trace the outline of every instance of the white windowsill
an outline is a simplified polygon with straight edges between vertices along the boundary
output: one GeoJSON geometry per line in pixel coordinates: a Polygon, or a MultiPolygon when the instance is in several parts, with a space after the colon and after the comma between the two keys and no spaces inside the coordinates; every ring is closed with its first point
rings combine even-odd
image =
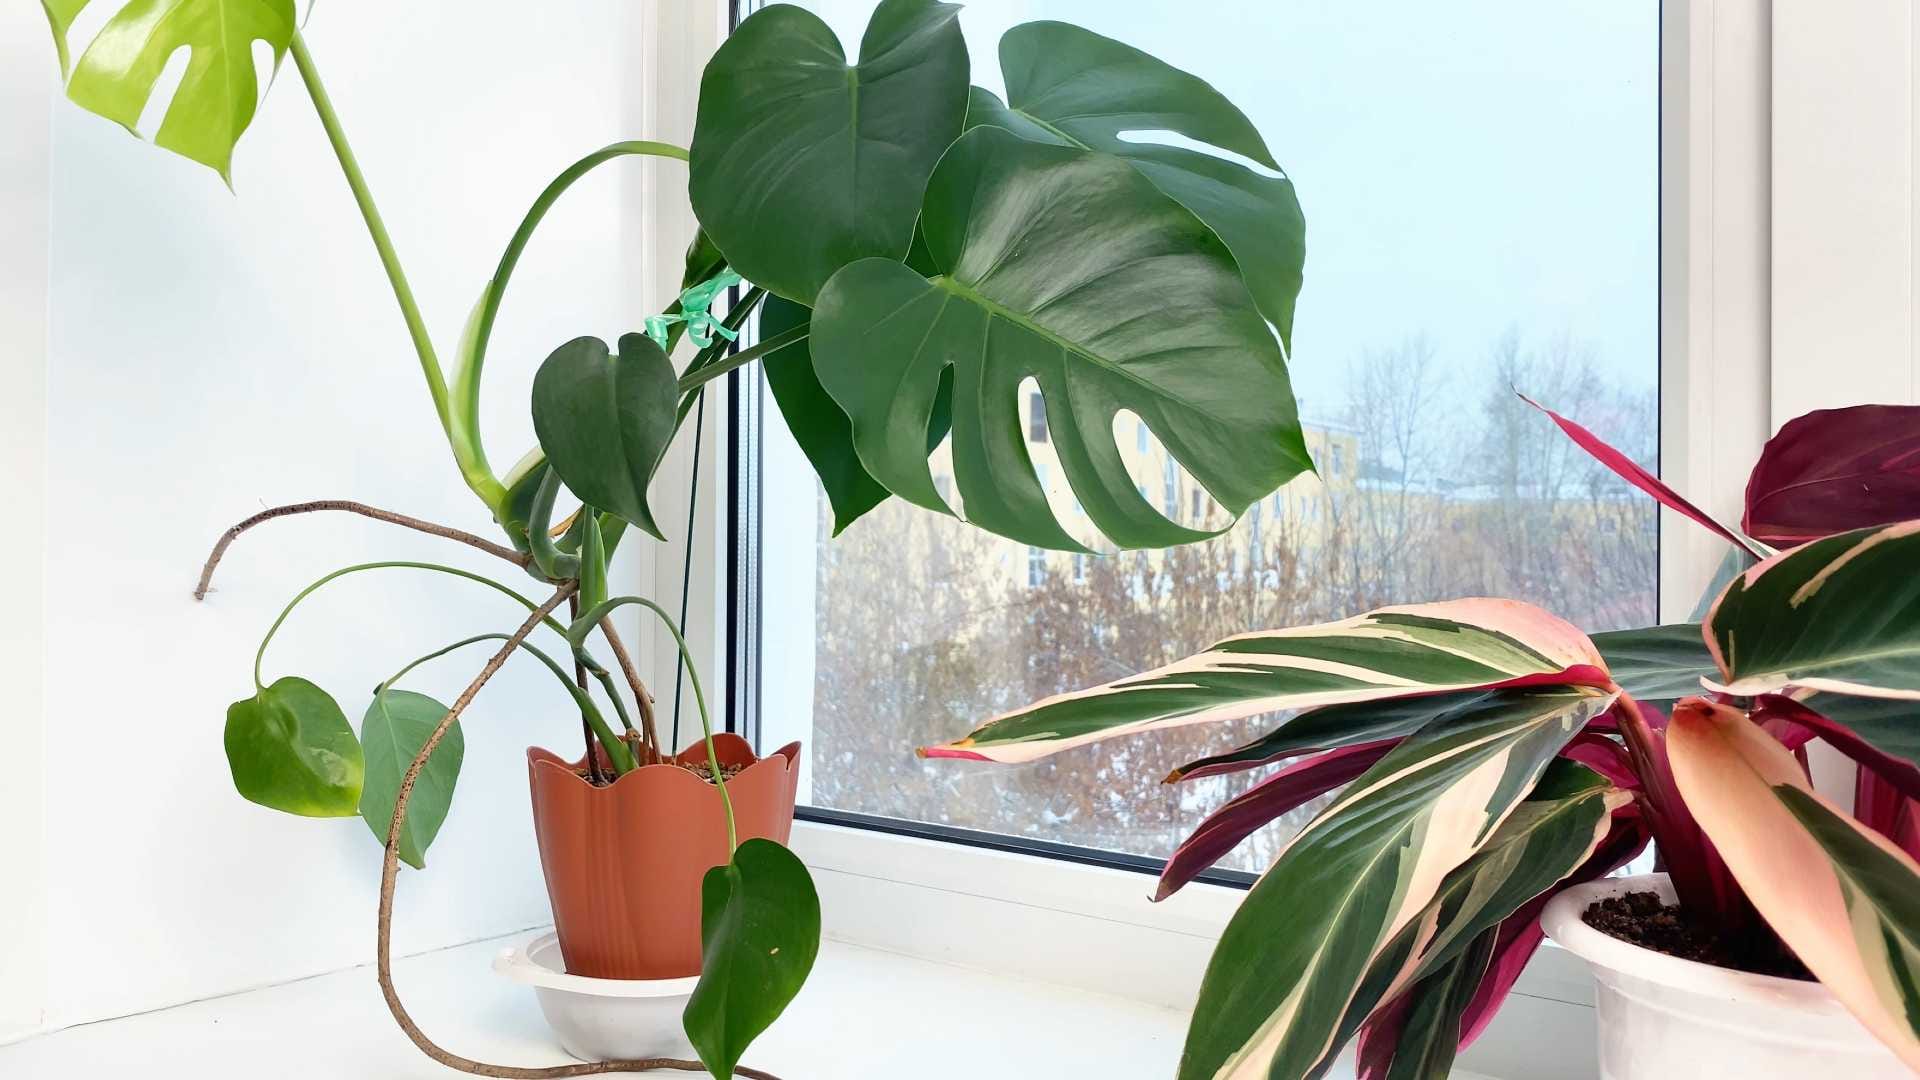
{"type": "MultiPolygon", "coordinates": [[[[925,1080],[960,1080],[1097,1075],[1115,1080],[1161,1080],[1174,1074],[1187,1019],[1181,1011],[928,961],[829,940],[802,997],[749,1052],[747,1062],[792,1080],[877,1080],[911,1076],[925,1080]]],[[[28,1080],[130,1077],[252,1080],[269,1072],[278,1080],[335,1080],[346,1076],[425,1080],[454,1075],[420,1055],[389,1018],[368,966],[52,1033],[0,1048],[0,1075],[28,1080]]],[[[396,964],[398,986],[424,1030],[455,1052],[501,1063],[535,1066],[566,1063],[544,1025],[530,989],[490,974],[489,964],[498,950],[539,933],[532,931],[404,959],[396,964]]]]}

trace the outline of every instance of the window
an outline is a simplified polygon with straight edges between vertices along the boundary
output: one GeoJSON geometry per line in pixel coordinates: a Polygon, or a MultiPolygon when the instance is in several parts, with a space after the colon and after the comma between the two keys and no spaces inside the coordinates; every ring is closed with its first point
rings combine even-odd
{"type": "MultiPolygon", "coordinates": [[[[760,639],[810,645],[811,656],[767,666],[758,694],[762,743],[808,740],[803,800],[815,808],[1143,857],[1164,858],[1206,814],[1265,775],[1259,771],[1162,788],[1170,767],[1264,733],[1272,716],[1077,749],[1033,768],[997,769],[916,760],[911,748],[957,736],[996,712],[1186,655],[1229,633],[1345,616],[1378,603],[1501,594],[1537,602],[1592,631],[1657,622],[1656,517],[1650,501],[1594,497],[1597,467],[1511,393],[1559,405],[1651,467],[1656,465],[1659,401],[1659,5],[1657,0],[1587,0],[1551,7],[1501,0],[1463,7],[1406,0],[1275,5],[1265,0],[1218,0],[1203,17],[1156,0],[973,0],[960,18],[974,35],[973,82],[1000,93],[995,29],[1030,19],[1064,19],[1147,49],[1207,79],[1244,109],[1300,189],[1311,247],[1289,368],[1320,477],[1303,477],[1214,540],[1125,558],[1066,556],[1050,575],[1048,554],[890,499],[810,554],[772,543],[798,531],[767,514],[759,602],[760,639]],[[924,566],[951,566],[951,589],[926,590],[924,566]],[[1472,65],[1434,42],[1475,42],[1472,65]]],[[[1132,416],[1116,430],[1140,493],[1169,518],[1197,524],[1210,501],[1132,416]]],[[[1226,865],[1257,873],[1317,804],[1247,841],[1226,865]]],[[[854,51],[874,0],[806,0],[854,51]]],[[[1044,401],[1028,386],[1015,401],[1037,469],[1051,465],[1044,401]]],[[[799,454],[773,411],[762,433],[767,473],[799,454]]],[[[951,453],[943,447],[931,459],[937,490],[950,491],[951,453]]]]}

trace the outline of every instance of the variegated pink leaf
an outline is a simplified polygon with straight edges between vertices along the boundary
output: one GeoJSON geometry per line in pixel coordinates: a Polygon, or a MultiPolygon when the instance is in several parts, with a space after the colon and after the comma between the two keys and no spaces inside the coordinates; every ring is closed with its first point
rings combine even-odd
{"type": "Polygon", "coordinates": [[[1920,865],[1885,838],[1860,826],[1817,794],[1793,755],[1738,709],[1691,698],[1676,706],[1669,735],[1675,777],[1693,812],[1771,928],[1860,1022],[1912,1067],[1920,1069],[1920,908],[1920,865]]]}
{"type": "Polygon", "coordinates": [[[1920,520],[1828,536],[1767,558],[1735,578],[1714,603],[1704,623],[1706,644],[1720,670],[1720,681],[1709,687],[1735,696],[1758,696],[1794,686],[1837,694],[1920,700],[1920,572],[1920,520]]]}
{"type": "Polygon", "coordinates": [[[1358,777],[1388,752],[1398,740],[1387,740],[1338,749],[1293,763],[1233,799],[1208,816],[1174,852],[1160,876],[1154,900],[1164,900],[1228,853],[1247,837],[1280,816],[1358,777]]]}
{"type": "Polygon", "coordinates": [[[1572,625],[1530,604],[1500,599],[1467,599],[1448,602],[1385,608],[1339,622],[1239,635],[1174,664],[1093,688],[1054,696],[992,719],[961,740],[921,751],[924,755],[1014,762],[1030,760],[1088,743],[1177,726],[1231,720],[1273,711],[1410,697],[1470,689],[1533,686],[1609,686],[1606,664],[1590,640],[1572,625]]]}
{"type": "Polygon", "coordinates": [[[1769,552],[1765,547],[1721,524],[1682,496],[1649,471],[1581,425],[1540,404],[1524,394],[1518,394],[1523,401],[1544,413],[1581,448],[1610,470],[1664,505],[1701,525],[1735,545],[1763,558],[1769,552]]]}

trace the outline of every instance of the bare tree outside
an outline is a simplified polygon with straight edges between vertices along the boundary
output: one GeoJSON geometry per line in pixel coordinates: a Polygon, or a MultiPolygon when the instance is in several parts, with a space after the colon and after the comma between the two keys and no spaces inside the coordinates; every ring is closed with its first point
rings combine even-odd
{"type": "MultiPolygon", "coordinates": [[[[1029,549],[893,500],[818,548],[813,801],[822,806],[1165,858],[1210,811],[1270,773],[1270,769],[1173,785],[1160,783],[1172,767],[1254,738],[1285,717],[1201,726],[1077,749],[1023,766],[919,760],[913,748],[955,737],[1000,711],[1174,660],[1235,633],[1345,617],[1379,605],[1500,594],[1539,603],[1591,631],[1644,624],[1655,618],[1656,520],[1653,505],[1589,459],[1514,393],[1518,390],[1572,412],[1650,466],[1657,442],[1654,390],[1608,386],[1590,349],[1566,336],[1529,341],[1512,331],[1491,343],[1482,358],[1446,357],[1430,339],[1412,335],[1352,359],[1345,399],[1326,421],[1305,423],[1319,472],[1256,504],[1213,540],[1172,550],[1083,556],[1029,549]]],[[[1188,524],[1226,525],[1225,517],[1141,430],[1132,463],[1143,492],[1188,524]]],[[[1319,806],[1304,807],[1245,842],[1222,866],[1260,871],[1319,806]]],[[[1037,440],[1027,448],[1046,474],[1052,448],[1037,440]]]]}

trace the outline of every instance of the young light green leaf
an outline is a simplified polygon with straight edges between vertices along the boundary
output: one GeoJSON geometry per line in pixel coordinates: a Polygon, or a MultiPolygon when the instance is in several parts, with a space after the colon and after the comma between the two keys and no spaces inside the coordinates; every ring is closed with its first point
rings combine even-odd
{"type": "Polygon", "coordinates": [[[804,864],[786,848],[771,840],[755,838],[740,844],[729,863],[707,871],[702,890],[702,974],[682,1017],[685,1030],[701,1059],[715,1078],[731,1078],[748,1045],[769,1027],[801,989],[817,955],[821,925],[818,896],[804,864]]]}
{"type": "Polygon", "coordinates": [[[43,10],[48,20],[56,48],[58,61],[63,81],[70,72],[70,54],[68,34],[74,20],[87,5],[90,0],[41,0],[43,10]]]}
{"type": "Polygon", "coordinates": [[[969,64],[954,5],[927,0],[884,0],[872,11],[857,65],[848,66],[840,43],[824,21],[796,5],[771,5],[747,17],[712,56],[702,78],[690,166],[690,199],[703,228],[739,274],[777,294],[809,305],[830,276],[842,266],[864,257],[902,258],[908,249],[926,180],[942,153],[959,134],[966,110],[969,64]]]}
{"type": "MultiPolygon", "coordinates": [[[[170,57],[182,49],[190,52],[186,70],[169,104],[154,143],[215,169],[230,184],[232,150],[254,116],[258,94],[253,43],[266,42],[278,64],[296,34],[295,0],[131,0],[110,18],[74,66],[67,90],[70,100],[133,131],[170,57]]],[[[42,0],[61,43],[74,15],[85,5],[71,0],[42,0]]]]}
{"type": "Polygon", "coordinates": [[[1769,557],[1738,576],[1719,597],[1706,619],[1707,641],[1722,679],[1714,688],[1743,697],[1769,693],[1790,685],[1861,696],[1920,699],[1920,573],[1920,524],[1919,520],[1844,533],[1816,540],[1769,557]]]}
{"type": "Polygon", "coordinates": [[[251,698],[234,703],[227,711],[224,742],[234,786],[245,799],[292,814],[318,817],[355,815],[358,811],[365,767],[362,749],[339,706],[325,691],[306,679],[290,676],[281,678],[251,698]]]}
{"type": "Polygon", "coordinates": [[[965,738],[924,751],[926,756],[1022,762],[1091,742],[1163,728],[1237,719],[1282,709],[1300,709],[1532,683],[1607,684],[1606,664],[1583,633],[1554,615],[1519,601],[1471,599],[1387,608],[1328,624],[1246,634],[1226,639],[1204,653],[1097,687],[1054,696],[992,719],[965,738]]]}
{"type": "MultiPolygon", "coordinates": [[[[401,783],[412,760],[450,709],[425,694],[389,689],[377,692],[364,717],[360,738],[365,751],[365,778],[358,809],[378,842],[385,845],[401,783]]],[[[399,841],[399,858],[417,869],[424,869],[424,853],[445,820],[464,757],[464,736],[457,722],[430,754],[412,789],[399,841]]]]}
{"type": "MultiPolygon", "coordinates": [[[[1344,1025],[1355,1029],[1372,1004],[1351,1008],[1364,983],[1380,1002],[1479,934],[1577,866],[1595,841],[1593,821],[1546,811],[1492,848],[1492,842],[1573,734],[1612,705],[1612,694],[1576,689],[1527,689],[1493,695],[1437,717],[1361,776],[1294,839],[1246,898],[1225,931],[1209,965],[1181,1061],[1179,1080],[1313,1076],[1338,1047],[1344,1025]],[[1464,882],[1455,872],[1484,849],[1497,853],[1502,872],[1464,882]],[[1568,827],[1582,842],[1562,842],[1568,827]]],[[[1604,794],[1587,792],[1586,818],[1604,818],[1604,794]]]]}
{"type": "Polygon", "coordinates": [[[1210,227],[1231,251],[1260,310],[1288,343],[1303,270],[1305,222],[1291,181],[1200,150],[1128,139],[1126,133],[1169,131],[1279,170],[1262,137],[1244,114],[1207,82],[1133,47],[1067,23],[1040,20],[1016,26],[1003,35],[998,51],[1008,94],[1005,103],[977,86],[971,92],[966,126],[993,125],[1037,141],[1082,147],[1118,156],[1210,227]]]}
{"type": "Polygon", "coordinates": [[[532,406],[534,425],[548,462],[570,490],[588,504],[609,511],[662,540],[647,501],[648,485],[674,433],[678,400],[677,377],[664,351],[643,333],[621,336],[618,356],[611,354],[602,340],[580,337],[560,347],[542,364],[534,379],[532,406]]]}
{"type": "Polygon", "coordinates": [[[1188,473],[1233,515],[1312,465],[1301,434],[1282,350],[1246,290],[1232,256],[1206,225],[1119,159],[1104,154],[1028,141],[995,127],[978,127],[959,138],[928,182],[921,224],[937,275],[930,280],[893,259],[863,259],[835,273],[815,305],[810,345],[821,383],[852,420],[854,443],[867,472],[895,494],[936,512],[952,513],[934,484],[924,449],[942,382],[953,381],[953,471],[970,523],[1024,543],[1066,550],[1085,550],[1057,521],[1026,449],[1019,387],[1029,377],[1040,385],[1049,432],[1066,478],[1094,525],[1121,548],[1161,547],[1200,539],[1218,532],[1172,522],[1139,493],[1114,440],[1114,419],[1124,409],[1141,418],[1188,473]],[[1099,222],[1097,257],[1089,257],[1088,222],[1099,222]]]}

